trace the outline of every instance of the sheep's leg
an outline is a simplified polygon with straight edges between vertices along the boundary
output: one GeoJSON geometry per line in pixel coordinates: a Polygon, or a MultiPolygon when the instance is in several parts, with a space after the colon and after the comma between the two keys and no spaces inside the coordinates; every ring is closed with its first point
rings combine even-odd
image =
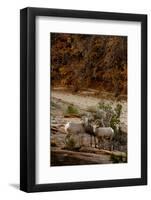
{"type": "Polygon", "coordinates": [[[113,151],[114,149],[114,145],[112,141],[112,136],[110,139],[110,146],[111,146],[110,150],[113,151]]]}
{"type": "Polygon", "coordinates": [[[100,150],[102,145],[101,144],[101,139],[99,137],[98,142],[98,147],[100,150]]]}
{"type": "Polygon", "coordinates": [[[92,136],[90,134],[90,145],[92,148],[92,136]]]}
{"type": "Polygon", "coordinates": [[[98,148],[101,149],[101,140],[102,139],[98,138],[98,148]]]}
{"type": "Polygon", "coordinates": [[[111,144],[110,151],[113,151],[114,150],[113,145],[114,144],[111,144]]]}
{"type": "Polygon", "coordinates": [[[95,148],[97,148],[97,143],[95,135],[94,138],[95,148]]]}
{"type": "Polygon", "coordinates": [[[103,149],[103,142],[101,137],[100,142],[100,149],[103,149]]]}
{"type": "Polygon", "coordinates": [[[81,136],[79,134],[79,145],[81,148],[81,136]]]}
{"type": "Polygon", "coordinates": [[[102,137],[101,140],[102,146],[101,144],[103,150],[104,148],[104,139],[102,137]]]}
{"type": "Polygon", "coordinates": [[[96,137],[95,137],[96,149],[98,145],[98,141],[96,137]]]}
{"type": "Polygon", "coordinates": [[[79,135],[79,146],[81,147],[83,144],[83,136],[79,135]]]}
{"type": "Polygon", "coordinates": [[[97,140],[97,148],[99,148],[100,143],[98,137],[97,140]]]}
{"type": "Polygon", "coordinates": [[[107,141],[104,137],[103,139],[103,149],[106,149],[106,146],[107,142],[106,144],[107,141]]]}

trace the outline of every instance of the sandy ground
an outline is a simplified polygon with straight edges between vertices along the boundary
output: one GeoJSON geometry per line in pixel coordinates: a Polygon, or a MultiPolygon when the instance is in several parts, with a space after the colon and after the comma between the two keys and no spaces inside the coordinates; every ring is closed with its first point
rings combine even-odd
{"type": "Polygon", "coordinates": [[[56,98],[65,101],[65,102],[74,104],[76,106],[80,107],[82,109],[87,109],[88,107],[95,106],[100,102],[113,103],[114,107],[118,103],[122,104],[123,107],[121,117],[121,123],[127,126],[127,102],[123,100],[119,102],[117,102],[109,100],[103,100],[99,98],[91,96],[85,96],[77,94],[73,94],[66,91],[52,91],[51,95],[56,98]]]}

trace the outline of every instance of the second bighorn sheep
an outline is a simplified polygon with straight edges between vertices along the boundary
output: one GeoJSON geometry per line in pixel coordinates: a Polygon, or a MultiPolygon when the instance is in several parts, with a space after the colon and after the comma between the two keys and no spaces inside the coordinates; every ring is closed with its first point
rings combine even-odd
{"type": "MultiPolygon", "coordinates": [[[[103,149],[104,147],[104,139],[109,139],[110,142],[110,144],[114,135],[114,130],[110,127],[97,127],[97,125],[94,125],[93,128],[94,135],[97,137],[98,141],[98,146],[100,149],[101,142],[103,145],[103,149]]],[[[111,150],[113,150],[113,146],[111,144],[111,150]]]]}

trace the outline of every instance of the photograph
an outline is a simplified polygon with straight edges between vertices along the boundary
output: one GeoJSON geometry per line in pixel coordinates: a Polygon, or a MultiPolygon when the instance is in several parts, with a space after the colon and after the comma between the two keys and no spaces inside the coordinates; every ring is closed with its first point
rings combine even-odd
{"type": "Polygon", "coordinates": [[[20,10],[20,190],[27,192],[38,192],[102,188],[147,185],[147,72],[147,15],[143,14],[111,12],[49,8],[26,7],[20,10]]]}
{"type": "Polygon", "coordinates": [[[50,32],[50,131],[50,167],[60,166],[83,165],[128,163],[128,149],[127,145],[128,137],[128,121],[127,116],[128,100],[128,52],[128,36],[122,35],[107,35],[67,33],[62,33],[50,32]]]}

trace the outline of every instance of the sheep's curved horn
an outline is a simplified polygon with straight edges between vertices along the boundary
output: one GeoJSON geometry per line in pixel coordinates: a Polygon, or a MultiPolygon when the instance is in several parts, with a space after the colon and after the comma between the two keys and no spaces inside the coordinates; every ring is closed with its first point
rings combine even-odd
{"type": "Polygon", "coordinates": [[[94,123],[96,125],[97,125],[102,121],[100,119],[96,119],[94,123]]]}

